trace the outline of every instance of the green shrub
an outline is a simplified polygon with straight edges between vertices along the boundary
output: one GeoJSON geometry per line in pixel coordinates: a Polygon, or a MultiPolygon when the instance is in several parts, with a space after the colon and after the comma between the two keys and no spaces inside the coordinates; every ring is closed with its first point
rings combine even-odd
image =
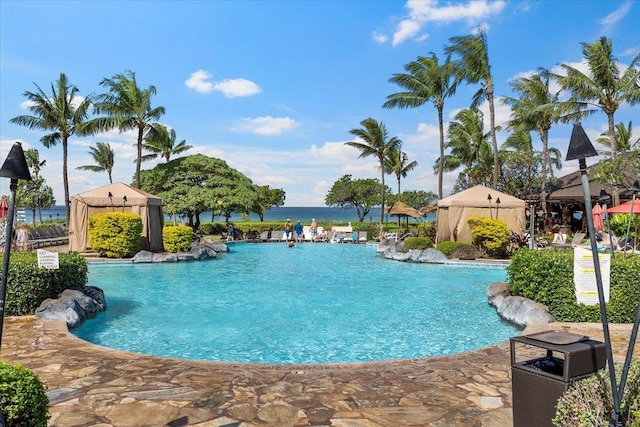
{"type": "Polygon", "coordinates": [[[132,213],[117,212],[106,213],[93,215],[88,218],[89,240],[92,250],[103,256],[114,258],[121,258],[134,255],[138,250],[140,246],[142,230],[142,220],[140,216],[132,213]]]}
{"type": "MultiPolygon", "coordinates": [[[[617,236],[625,237],[627,233],[627,229],[629,225],[629,218],[630,214],[612,214],[609,222],[612,232],[617,236]]],[[[634,212],[634,217],[631,222],[631,226],[629,230],[629,236],[631,239],[636,238],[635,230],[640,229],[640,215],[634,212]]]]}
{"type": "Polygon", "coordinates": [[[7,279],[6,300],[5,310],[7,315],[30,315],[34,313],[36,308],[47,298],[58,298],[64,290],[70,287],[78,287],[83,288],[87,282],[87,267],[86,260],[77,252],[59,253],[59,269],[47,269],[38,267],[36,252],[13,252],[11,255],[7,279]]]}
{"type": "Polygon", "coordinates": [[[429,237],[409,237],[403,241],[403,247],[405,251],[411,250],[413,249],[422,250],[433,247],[433,243],[429,237]]]}
{"type": "Polygon", "coordinates": [[[461,246],[465,245],[469,245],[468,244],[461,242],[449,241],[445,241],[440,243],[437,245],[437,250],[438,250],[448,257],[454,252],[454,250],[461,246]]]}
{"type": "MultiPolygon", "coordinates": [[[[533,250],[522,248],[515,252],[507,269],[509,291],[513,295],[528,298],[548,306],[550,314],[558,321],[569,322],[600,322],[600,313],[598,305],[589,306],[577,303],[573,278],[573,250],[555,251],[533,250]]],[[[618,255],[611,260],[610,300],[607,304],[607,319],[614,323],[632,323],[640,296],[640,255],[629,255],[625,257],[618,255]]]]}
{"type": "Polygon", "coordinates": [[[501,220],[481,217],[472,217],[467,220],[473,236],[473,243],[479,248],[491,256],[500,256],[504,254],[509,239],[510,233],[509,229],[505,221],[501,220]]]}
{"type": "MultiPolygon", "coordinates": [[[[601,370],[594,375],[581,381],[574,383],[558,401],[556,415],[552,422],[556,427],[573,427],[577,426],[586,427],[609,426],[610,417],[613,411],[611,387],[608,370],[601,370]]],[[[640,363],[632,361],[630,367],[624,392],[620,405],[621,419],[626,427],[640,427],[640,363]]],[[[621,374],[622,366],[616,365],[616,373],[621,374]]],[[[617,382],[621,382],[619,376],[617,382]]]]}
{"type": "Polygon", "coordinates": [[[163,229],[163,242],[165,250],[172,253],[189,251],[193,239],[192,236],[192,229],[187,226],[168,226],[163,229]]]}
{"type": "Polygon", "coordinates": [[[0,361],[0,408],[6,427],[46,427],[49,416],[48,411],[49,401],[43,383],[32,371],[19,365],[13,365],[0,361]]]}

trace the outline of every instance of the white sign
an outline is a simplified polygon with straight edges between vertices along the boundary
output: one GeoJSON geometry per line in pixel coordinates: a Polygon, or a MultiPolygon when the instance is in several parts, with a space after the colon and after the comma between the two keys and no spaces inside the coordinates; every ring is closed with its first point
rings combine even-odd
{"type": "Polygon", "coordinates": [[[56,252],[51,252],[41,249],[37,249],[37,253],[38,265],[39,268],[54,269],[59,269],[59,254],[56,252]]]}
{"type": "MultiPolygon", "coordinates": [[[[573,277],[577,302],[587,305],[599,305],[598,292],[592,251],[584,248],[576,247],[574,251],[574,277],[573,277]]],[[[611,255],[606,253],[598,253],[605,303],[609,301],[611,255]]]]}

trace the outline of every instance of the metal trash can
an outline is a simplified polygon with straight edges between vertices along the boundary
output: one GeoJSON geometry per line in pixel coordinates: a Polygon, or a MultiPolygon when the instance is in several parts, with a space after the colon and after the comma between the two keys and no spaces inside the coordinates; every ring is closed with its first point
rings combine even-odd
{"type": "Polygon", "coordinates": [[[557,331],[547,331],[524,336],[512,337],[510,341],[512,376],[513,425],[517,427],[553,427],[552,420],[555,416],[557,401],[567,390],[572,383],[590,376],[604,367],[606,362],[606,351],[604,343],[590,339],[586,336],[557,331]],[[524,356],[528,360],[521,360],[524,356]]]}

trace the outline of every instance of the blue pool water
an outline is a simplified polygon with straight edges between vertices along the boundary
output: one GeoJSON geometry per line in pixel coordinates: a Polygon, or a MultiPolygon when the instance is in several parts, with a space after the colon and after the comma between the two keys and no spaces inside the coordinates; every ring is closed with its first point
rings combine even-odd
{"type": "Polygon", "coordinates": [[[72,331],[78,337],[100,345],[147,354],[191,359],[262,363],[324,363],[402,359],[434,356],[470,350],[497,343],[517,334],[517,329],[502,322],[487,300],[487,287],[494,282],[506,280],[505,268],[452,265],[433,265],[396,262],[379,258],[373,245],[325,244],[299,244],[293,249],[284,244],[241,244],[232,246],[232,253],[208,261],[168,264],[90,264],[88,284],[104,288],[109,310],[72,331]]]}

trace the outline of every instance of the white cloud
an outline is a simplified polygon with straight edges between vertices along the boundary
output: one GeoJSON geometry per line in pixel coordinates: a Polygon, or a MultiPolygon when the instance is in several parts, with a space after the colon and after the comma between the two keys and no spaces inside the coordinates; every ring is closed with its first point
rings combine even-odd
{"type": "Polygon", "coordinates": [[[380,33],[376,31],[375,31],[373,32],[372,33],[372,39],[378,43],[380,44],[384,44],[388,39],[388,36],[385,34],[380,33]]]}
{"type": "Polygon", "coordinates": [[[214,89],[220,91],[228,98],[249,96],[262,93],[262,89],[257,85],[255,83],[245,79],[240,78],[236,79],[226,79],[214,85],[214,89]]]}
{"type": "MultiPolygon", "coordinates": [[[[27,110],[36,104],[32,101],[30,100],[26,100],[21,103],[20,104],[20,108],[27,110]]],[[[75,96],[71,105],[76,108],[85,100],[85,97],[79,96],[75,96]]],[[[54,102],[54,98],[49,98],[50,102],[54,102]]]]}
{"type": "Polygon", "coordinates": [[[243,123],[231,128],[232,131],[247,131],[251,133],[268,136],[273,136],[280,135],[284,132],[294,128],[299,125],[294,119],[287,117],[282,117],[278,118],[270,116],[262,116],[264,117],[250,118],[242,118],[243,123]]]}
{"type": "Polygon", "coordinates": [[[613,12],[603,18],[600,22],[603,25],[604,29],[608,29],[624,18],[631,8],[633,2],[629,1],[626,1],[617,9],[613,12]]]}
{"type": "Polygon", "coordinates": [[[408,0],[405,6],[408,11],[407,16],[399,23],[393,36],[392,44],[395,46],[403,42],[408,39],[413,38],[418,41],[423,41],[429,35],[420,33],[428,22],[433,22],[440,24],[445,24],[457,21],[464,21],[471,26],[475,25],[491,16],[501,13],[507,5],[505,1],[471,0],[464,4],[458,4],[454,5],[448,4],[439,8],[437,0],[408,0]]]}
{"type": "Polygon", "coordinates": [[[187,87],[201,93],[210,93],[214,91],[222,92],[228,98],[249,96],[262,93],[262,89],[258,85],[251,81],[242,78],[232,79],[227,79],[217,82],[210,81],[213,77],[207,70],[197,70],[184,82],[187,87]]]}
{"type": "Polygon", "coordinates": [[[210,73],[204,70],[199,70],[193,73],[192,73],[190,77],[185,81],[185,85],[189,88],[194,90],[200,93],[211,93],[214,89],[214,84],[208,81],[212,76],[210,73]]]}

